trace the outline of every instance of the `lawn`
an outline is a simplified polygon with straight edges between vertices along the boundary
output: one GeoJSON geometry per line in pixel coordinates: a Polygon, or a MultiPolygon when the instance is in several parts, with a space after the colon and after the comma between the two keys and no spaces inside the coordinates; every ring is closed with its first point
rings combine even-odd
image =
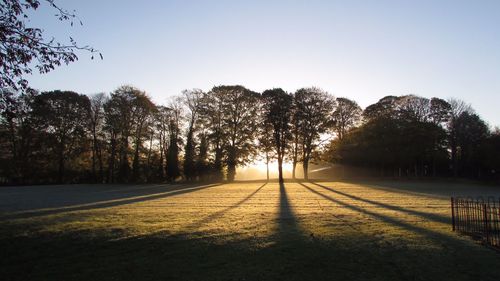
{"type": "Polygon", "coordinates": [[[394,181],[338,182],[287,182],[287,183],[243,182],[207,185],[80,185],[17,187],[0,187],[0,280],[9,280],[486,280],[498,280],[500,276],[500,253],[485,247],[467,237],[451,232],[449,195],[500,195],[500,188],[463,183],[394,181]]]}

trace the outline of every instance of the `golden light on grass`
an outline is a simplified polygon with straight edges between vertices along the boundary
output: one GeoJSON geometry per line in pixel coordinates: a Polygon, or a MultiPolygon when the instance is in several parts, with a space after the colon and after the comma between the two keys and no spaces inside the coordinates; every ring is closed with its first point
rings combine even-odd
{"type": "MultiPolygon", "coordinates": [[[[237,172],[236,177],[237,180],[258,180],[267,178],[267,165],[264,160],[259,160],[249,164],[243,167],[237,168],[237,172]]],[[[274,161],[269,163],[269,174],[271,179],[275,179],[278,178],[278,165],[276,161],[274,161]]],[[[291,178],[292,172],[292,163],[284,162],[282,167],[283,167],[284,176],[287,178],[291,178]]],[[[298,174],[302,175],[300,170],[302,166],[297,166],[296,171],[298,174]]]]}
{"type": "MultiPolygon", "coordinates": [[[[140,270],[159,270],[168,275],[177,272],[169,270],[182,268],[186,274],[196,274],[192,270],[199,264],[182,262],[203,257],[199,266],[201,271],[220,268],[222,262],[238,272],[246,271],[249,258],[257,266],[253,268],[273,280],[277,269],[283,275],[292,269],[281,269],[284,264],[297,268],[314,265],[312,272],[330,271],[344,277],[355,272],[369,276],[380,273],[379,269],[391,261],[391,267],[385,269],[384,274],[399,274],[397,267],[407,268],[408,274],[424,274],[428,277],[448,277],[456,266],[469,270],[476,268],[483,274],[496,276],[496,266],[500,260],[498,255],[467,238],[458,236],[450,230],[449,195],[463,193],[499,193],[492,187],[434,183],[395,183],[387,182],[365,183],[343,182],[287,182],[281,187],[276,180],[268,183],[255,181],[201,186],[191,185],[135,185],[129,186],[87,185],[51,187],[21,188],[16,193],[4,188],[0,195],[4,206],[17,205],[19,210],[2,211],[0,238],[21,239],[22,243],[2,246],[18,253],[29,252],[42,238],[51,248],[51,262],[63,263],[72,252],[72,247],[84,245],[93,249],[92,261],[97,257],[117,259],[119,270],[112,273],[121,272],[121,263],[139,256],[144,260],[140,270]],[[128,254],[109,257],[111,250],[128,254]],[[325,264],[318,262],[318,255],[325,264]],[[168,263],[170,267],[157,264],[168,263]],[[164,255],[173,255],[170,260],[164,255]]],[[[83,260],[81,268],[88,268],[89,260],[83,260]]],[[[28,255],[25,262],[38,262],[28,255]]]]}

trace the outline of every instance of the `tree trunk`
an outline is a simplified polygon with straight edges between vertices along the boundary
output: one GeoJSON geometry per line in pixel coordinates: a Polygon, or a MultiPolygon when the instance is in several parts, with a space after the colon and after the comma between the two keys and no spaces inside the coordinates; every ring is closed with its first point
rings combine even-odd
{"type": "Polygon", "coordinates": [[[303,163],[303,169],[304,175],[304,179],[306,180],[310,179],[308,177],[308,165],[309,159],[305,157],[303,163]]]}
{"type": "Polygon", "coordinates": [[[267,181],[269,181],[269,159],[270,161],[269,157],[269,153],[270,152],[266,151],[266,171],[267,181]]]}
{"type": "Polygon", "coordinates": [[[227,180],[230,182],[234,181],[236,172],[236,168],[234,164],[232,163],[230,163],[229,165],[228,163],[227,180]]]}
{"type": "Polygon", "coordinates": [[[278,168],[279,178],[279,182],[282,183],[284,182],[283,176],[283,172],[282,168],[283,160],[281,155],[278,155],[278,168]]]}

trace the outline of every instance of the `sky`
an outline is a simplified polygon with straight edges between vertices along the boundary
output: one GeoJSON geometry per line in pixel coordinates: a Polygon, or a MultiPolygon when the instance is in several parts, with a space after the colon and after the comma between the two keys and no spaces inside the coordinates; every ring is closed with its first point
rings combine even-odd
{"type": "Polygon", "coordinates": [[[413,94],[425,97],[458,98],[470,103],[479,115],[492,127],[500,125],[499,107],[500,103],[500,1],[422,0],[407,1],[367,0],[334,1],[298,0],[211,1],[125,0],[118,1],[84,0],[55,1],[67,10],[75,10],[84,26],[60,23],[54,16],[55,11],[43,6],[32,15],[30,25],[43,27],[47,36],[53,36],[64,43],[71,36],[82,45],[90,45],[103,53],[104,59],[91,60],[89,53],[79,53],[79,60],[43,75],[36,74],[27,77],[32,87],[43,91],[56,89],[71,90],[84,94],[111,92],[121,85],[128,84],[146,91],[155,103],[166,104],[169,98],[185,89],[198,88],[206,91],[217,85],[241,85],[258,92],[279,86],[290,93],[302,87],[318,86],[338,97],[347,97],[356,101],[364,108],[387,95],[402,95],[413,94]]]}

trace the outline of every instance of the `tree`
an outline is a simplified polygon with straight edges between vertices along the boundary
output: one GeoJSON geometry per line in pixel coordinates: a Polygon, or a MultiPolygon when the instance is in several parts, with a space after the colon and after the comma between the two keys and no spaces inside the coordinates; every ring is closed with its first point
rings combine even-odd
{"type": "MultiPolygon", "coordinates": [[[[112,93],[110,99],[106,102],[104,106],[106,122],[106,128],[110,134],[111,147],[109,168],[110,168],[110,173],[114,173],[115,161],[116,154],[118,154],[118,179],[123,182],[134,181],[139,179],[139,165],[140,151],[148,119],[151,115],[156,110],[156,106],[150,100],[146,93],[134,87],[125,85],[118,88],[112,93]],[[130,171],[131,170],[129,158],[131,151],[130,142],[133,141],[134,149],[132,164],[132,179],[130,171]]],[[[111,179],[115,177],[110,175],[111,179]]]]}
{"type": "Polygon", "coordinates": [[[102,148],[103,136],[104,110],[104,104],[106,101],[106,97],[104,93],[99,93],[90,97],[89,125],[92,136],[92,174],[93,180],[98,182],[102,182],[104,177],[103,163],[102,148]],[[96,165],[100,166],[99,167],[99,176],[97,176],[96,169],[96,165]]]}
{"type": "Polygon", "coordinates": [[[481,145],[485,142],[489,135],[489,131],[488,127],[482,119],[478,115],[464,111],[455,119],[456,125],[454,126],[457,149],[457,153],[456,157],[458,166],[457,169],[462,176],[480,176],[481,167],[480,166],[481,145]]]}
{"type": "Polygon", "coordinates": [[[372,105],[368,106],[364,114],[365,122],[359,127],[346,134],[342,139],[338,139],[330,144],[329,157],[333,160],[348,164],[367,166],[379,170],[381,175],[389,174],[402,176],[402,174],[418,176],[429,175],[429,168],[432,167],[433,174],[436,175],[438,167],[446,166],[447,157],[446,134],[442,125],[446,117],[446,103],[438,99],[428,99],[412,95],[398,97],[392,96],[386,97],[372,105]]]}
{"type": "MultiPolygon", "coordinates": [[[[44,38],[44,33],[42,29],[28,26],[30,13],[38,9],[42,1],[38,0],[3,0],[0,5],[0,88],[10,87],[16,90],[28,88],[28,83],[24,75],[33,73],[33,68],[37,69],[39,73],[47,73],[63,63],[68,64],[78,59],[76,51],[80,50],[87,51],[91,53],[97,53],[97,50],[89,46],[79,46],[74,39],[70,37],[68,43],[61,43],[56,41],[55,38],[48,39],[44,38]]],[[[55,4],[54,0],[44,0],[47,4],[56,10],[56,16],[60,21],[73,23],[77,18],[75,14],[61,8],[55,4]]],[[[102,55],[99,54],[102,60],[102,55]]]]}
{"type": "Polygon", "coordinates": [[[272,132],[274,143],[274,147],[278,163],[279,182],[284,182],[282,166],[291,135],[289,131],[292,112],[292,107],[293,97],[289,94],[279,88],[274,88],[276,89],[267,90],[262,93],[262,97],[264,101],[264,111],[265,123],[269,124],[272,128],[272,132]]]}
{"type": "Polygon", "coordinates": [[[332,124],[335,131],[338,139],[342,140],[344,135],[346,134],[348,130],[355,126],[360,122],[361,118],[362,110],[360,106],[354,101],[347,98],[340,97],[336,99],[336,107],[332,114],[332,124]]]}
{"type": "Polygon", "coordinates": [[[154,116],[155,116],[155,128],[157,132],[158,144],[158,149],[160,153],[159,159],[158,176],[160,180],[163,180],[167,171],[166,170],[166,159],[168,154],[169,140],[170,140],[169,135],[170,111],[171,109],[165,106],[158,106],[154,116]]]}
{"type": "Polygon", "coordinates": [[[395,104],[398,98],[399,97],[393,96],[386,96],[382,98],[376,103],[371,105],[368,105],[363,112],[363,117],[364,121],[367,121],[372,120],[377,118],[386,117],[392,118],[394,114],[395,104]]]}
{"type": "Polygon", "coordinates": [[[259,94],[251,91],[241,86],[219,86],[216,90],[223,92],[226,97],[223,104],[223,127],[227,141],[225,146],[227,153],[227,177],[228,181],[233,181],[236,174],[236,167],[249,162],[249,157],[253,155],[255,151],[254,146],[254,141],[257,130],[257,112],[258,108],[259,94]]]}
{"type": "Polygon", "coordinates": [[[481,161],[481,167],[485,170],[486,174],[495,179],[500,179],[500,131],[497,127],[488,137],[483,143],[481,147],[481,153],[480,157],[481,161]]]}
{"type": "Polygon", "coordinates": [[[298,90],[295,94],[296,105],[297,109],[300,113],[301,119],[300,129],[302,142],[302,158],[304,174],[304,179],[308,179],[308,167],[313,153],[317,146],[317,141],[322,133],[327,131],[329,123],[329,116],[334,109],[335,102],[332,96],[326,92],[318,88],[303,88],[298,90]]]}
{"type": "Polygon", "coordinates": [[[218,89],[218,87],[215,87],[203,96],[202,105],[201,103],[200,113],[203,125],[207,132],[207,137],[210,143],[211,149],[213,152],[213,174],[214,180],[218,181],[223,179],[223,162],[226,134],[224,126],[224,107],[226,97],[225,92],[218,89]]]}
{"type": "Polygon", "coordinates": [[[292,113],[291,128],[291,148],[290,148],[292,164],[292,178],[296,180],[296,168],[297,164],[301,161],[300,157],[302,153],[302,145],[303,139],[301,127],[303,122],[303,118],[302,113],[298,108],[296,96],[294,96],[293,99],[292,113]]]}
{"type": "Polygon", "coordinates": [[[266,116],[266,106],[265,99],[261,96],[259,103],[258,118],[260,126],[257,127],[258,136],[257,138],[259,150],[259,154],[263,155],[266,165],[266,178],[269,182],[270,177],[270,173],[269,166],[271,160],[275,158],[274,149],[275,145],[273,135],[273,126],[267,121],[266,116]]]}
{"type": "Polygon", "coordinates": [[[204,181],[208,179],[208,154],[209,145],[208,144],[208,139],[207,135],[203,130],[199,135],[198,137],[200,142],[198,149],[198,154],[196,162],[196,174],[201,181],[204,181]]]}
{"type": "Polygon", "coordinates": [[[39,127],[49,134],[53,141],[49,142],[53,152],[57,160],[58,172],[57,182],[61,183],[65,181],[66,164],[68,161],[82,153],[81,147],[78,143],[85,140],[87,125],[85,121],[89,119],[90,109],[90,102],[87,96],[78,94],[70,91],[53,91],[51,92],[45,92],[35,98],[33,105],[33,114],[39,127]]]}
{"type": "Polygon", "coordinates": [[[38,147],[39,140],[38,133],[35,129],[32,113],[32,105],[38,93],[33,91],[26,92],[17,94],[10,90],[4,89],[0,89],[0,140],[1,150],[0,157],[2,162],[1,169],[4,177],[8,179],[10,183],[27,183],[34,179],[34,173],[37,162],[35,159],[33,151],[38,147]]]}
{"type": "Polygon", "coordinates": [[[179,146],[181,143],[180,134],[181,122],[182,110],[181,105],[179,99],[174,99],[170,104],[168,127],[169,135],[169,142],[167,152],[167,177],[170,182],[173,182],[181,175],[179,167],[179,146]]]}
{"type": "Polygon", "coordinates": [[[145,92],[140,91],[136,89],[130,89],[132,94],[136,96],[131,100],[132,120],[133,127],[135,131],[134,134],[134,156],[132,164],[132,181],[138,181],[140,177],[140,173],[139,169],[140,163],[140,151],[142,147],[143,138],[148,130],[149,120],[152,115],[156,110],[156,107],[146,94],[145,92]]]}
{"type": "Polygon", "coordinates": [[[450,106],[450,115],[447,127],[448,131],[448,135],[450,148],[451,152],[451,161],[453,173],[454,176],[457,177],[459,171],[457,154],[458,148],[458,134],[457,132],[459,124],[458,119],[464,112],[473,113],[472,107],[468,104],[463,101],[456,99],[449,99],[448,102],[450,106]]]}
{"type": "Polygon", "coordinates": [[[187,180],[193,180],[196,175],[195,152],[195,146],[194,135],[199,115],[201,101],[204,94],[200,89],[195,89],[191,90],[183,90],[183,101],[187,109],[187,115],[188,125],[186,139],[184,161],[183,170],[187,180]]]}
{"type": "Polygon", "coordinates": [[[413,95],[407,95],[398,97],[395,102],[395,110],[397,114],[397,118],[408,121],[413,122],[428,122],[430,118],[431,107],[430,106],[430,100],[426,98],[413,95]]]}
{"type": "Polygon", "coordinates": [[[451,114],[451,105],[446,101],[442,99],[433,97],[435,98],[431,98],[430,105],[430,119],[434,124],[439,125],[446,123],[449,119],[451,114]]]}

